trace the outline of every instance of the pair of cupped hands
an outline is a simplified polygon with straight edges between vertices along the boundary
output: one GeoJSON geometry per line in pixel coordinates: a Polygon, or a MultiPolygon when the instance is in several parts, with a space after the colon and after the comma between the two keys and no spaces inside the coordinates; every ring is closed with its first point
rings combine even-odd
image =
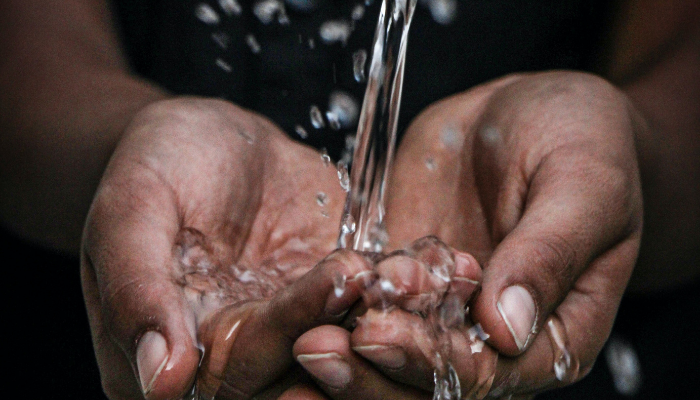
{"type": "Polygon", "coordinates": [[[103,176],[87,220],[81,254],[83,288],[104,389],[111,399],[178,399],[187,395],[195,382],[201,398],[364,399],[432,399],[434,354],[419,314],[420,298],[445,282],[432,278],[424,264],[434,251],[446,251],[455,275],[446,291],[468,305],[467,325],[452,328],[450,361],[459,376],[464,397],[526,396],[579,379],[591,368],[609,333],[637,255],[642,228],[642,199],[633,137],[644,126],[623,94],[599,78],[569,71],[509,76],[435,103],[414,120],[399,147],[389,189],[386,219],[390,250],[408,249],[379,258],[335,247],[345,195],[333,166],[326,165],[316,151],[292,141],[266,118],[223,101],[193,98],[166,100],[142,110],[127,129],[103,176]],[[367,300],[380,282],[393,284],[398,294],[389,311],[367,310],[367,300]],[[563,382],[555,377],[556,340],[567,346],[573,370],[563,382]],[[488,335],[485,347],[474,352],[468,328],[478,322],[488,335]],[[558,338],[545,330],[548,323],[557,327],[558,338]]]}

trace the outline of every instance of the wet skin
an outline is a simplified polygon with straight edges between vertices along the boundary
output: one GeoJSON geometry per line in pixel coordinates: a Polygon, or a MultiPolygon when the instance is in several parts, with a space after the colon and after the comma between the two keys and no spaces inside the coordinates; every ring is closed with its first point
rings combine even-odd
{"type": "MultiPolygon", "coordinates": [[[[139,398],[162,399],[182,397],[197,379],[208,394],[216,391],[223,398],[275,397],[298,398],[351,398],[362,389],[364,398],[430,398],[433,359],[418,331],[415,310],[426,282],[414,258],[400,254],[378,261],[343,251],[321,260],[334,249],[344,195],[334,168],[325,166],[317,152],[294,143],[264,118],[224,102],[195,99],[160,102],[140,113],[132,123],[111,160],[89,214],[82,250],[83,284],[105,390],[114,400],[139,398]],[[344,312],[361,299],[369,269],[415,296],[390,313],[367,312],[352,332],[341,327],[344,312]],[[338,300],[333,292],[338,273],[349,278],[361,275],[338,300]],[[350,377],[326,383],[330,366],[350,377]],[[294,356],[313,377],[314,386],[300,374],[294,356]],[[329,197],[323,208],[315,200],[320,191],[329,197]],[[197,372],[203,344],[203,367],[197,372]]],[[[553,314],[569,339],[567,346],[582,367],[573,381],[587,372],[606,339],[638,249],[641,226],[641,198],[633,141],[638,124],[631,107],[621,94],[598,78],[580,74],[552,73],[509,77],[439,102],[415,120],[399,150],[389,197],[388,228],[393,249],[406,248],[418,236],[437,235],[467,267],[464,277],[472,282],[482,270],[482,288],[470,305],[470,320],[481,324],[490,337],[478,353],[465,329],[454,331],[452,359],[465,391],[528,394],[566,383],[555,380],[551,336],[538,333],[553,314]],[[504,319],[510,307],[501,305],[504,292],[532,298],[525,305],[534,319],[532,327],[504,319]],[[429,157],[432,168],[419,168],[429,157]]]]}

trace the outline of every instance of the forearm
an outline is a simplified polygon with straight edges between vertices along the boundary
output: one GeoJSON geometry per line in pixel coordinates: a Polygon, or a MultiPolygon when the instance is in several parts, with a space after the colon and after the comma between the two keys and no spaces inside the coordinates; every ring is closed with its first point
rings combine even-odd
{"type": "Polygon", "coordinates": [[[109,17],[99,3],[83,1],[67,1],[60,4],[45,4],[41,7],[32,7],[31,2],[10,2],[8,18],[0,49],[0,148],[0,221],[19,235],[49,246],[73,252],[78,250],[83,222],[103,170],[122,132],[134,113],[149,103],[165,96],[158,88],[129,75],[108,21],[109,17]],[[46,10],[57,6],[59,17],[36,15],[38,10],[46,10]],[[67,26],[59,15],[68,15],[73,19],[67,26]]]}
{"type": "Polygon", "coordinates": [[[613,63],[609,71],[612,80],[617,82],[648,121],[649,129],[643,130],[637,141],[645,204],[645,229],[637,267],[630,283],[630,291],[663,289],[700,277],[700,162],[700,70],[700,27],[699,6],[691,1],[678,0],[670,3],[640,1],[637,9],[632,8],[614,47],[613,63]],[[640,21],[652,14],[659,21],[640,21]],[[643,7],[662,7],[652,11],[643,7]],[[653,31],[660,26],[668,29],[653,31]],[[652,27],[652,32],[644,31],[652,27]]]}

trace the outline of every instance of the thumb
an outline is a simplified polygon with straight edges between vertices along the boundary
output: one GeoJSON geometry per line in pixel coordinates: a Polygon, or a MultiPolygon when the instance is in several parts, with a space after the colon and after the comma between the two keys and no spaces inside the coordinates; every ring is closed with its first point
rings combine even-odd
{"type": "MultiPolygon", "coordinates": [[[[491,336],[490,343],[505,355],[517,355],[526,349],[549,316],[565,299],[581,275],[596,258],[641,228],[641,203],[635,195],[638,190],[635,177],[622,169],[587,159],[572,160],[576,153],[563,150],[553,153],[541,163],[527,190],[520,191],[528,194],[522,205],[515,200],[499,202],[494,212],[506,215],[504,207],[516,207],[524,211],[512,228],[501,230],[507,232],[484,267],[482,289],[473,306],[472,318],[481,324],[491,336]]],[[[634,264],[634,257],[627,255],[609,263],[597,273],[606,275],[599,277],[617,282],[618,292],[609,298],[620,298],[634,264]]]]}
{"type": "MultiPolygon", "coordinates": [[[[98,360],[105,390],[112,398],[129,399],[145,397],[149,399],[181,398],[189,389],[194,379],[200,356],[194,337],[195,321],[175,272],[174,242],[179,228],[177,219],[167,217],[177,215],[166,191],[158,190],[151,184],[138,188],[149,201],[134,205],[137,199],[127,196],[117,196],[108,185],[103,185],[94,202],[86,225],[82,255],[82,276],[86,302],[98,360]]],[[[139,185],[139,180],[135,179],[128,184],[139,185]]]]}

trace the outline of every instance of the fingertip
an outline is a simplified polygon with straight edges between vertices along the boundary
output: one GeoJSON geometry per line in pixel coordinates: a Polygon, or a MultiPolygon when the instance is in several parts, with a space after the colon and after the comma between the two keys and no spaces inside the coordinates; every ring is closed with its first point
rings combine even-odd
{"type": "Polygon", "coordinates": [[[509,356],[515,356],[520,354],[528,348],[536,331],[538,315],[538,308],[530,290],[523,285],[514,284],[506,287],[499,293],[495,293],[487,287],[478,295],[470,312],[473,321],[481,324],[485,332],[490,335],[488,343],[502,353],[509,356]]]}
{"type": "Polygon", "coordinates": [[[477,282],[480,282],[482,278],[482,269],[475,257],[468,253],[453,249],[455,260],[455,276],[477,282]]]}
{"type": "Polygon", "coordinates": [[[156,331],[147,331],[138,341],[136,353],[136,367],[141,389],[145,397],[150,400],[177,398],[182,397],[191,387],[195,378],[200,356],[198,350],[189,344],[191,340],[182,341],[174,340],[168,341],[163,333],[156,331]],[[173,342],[177,344],[171,346],[173,342]]]}

